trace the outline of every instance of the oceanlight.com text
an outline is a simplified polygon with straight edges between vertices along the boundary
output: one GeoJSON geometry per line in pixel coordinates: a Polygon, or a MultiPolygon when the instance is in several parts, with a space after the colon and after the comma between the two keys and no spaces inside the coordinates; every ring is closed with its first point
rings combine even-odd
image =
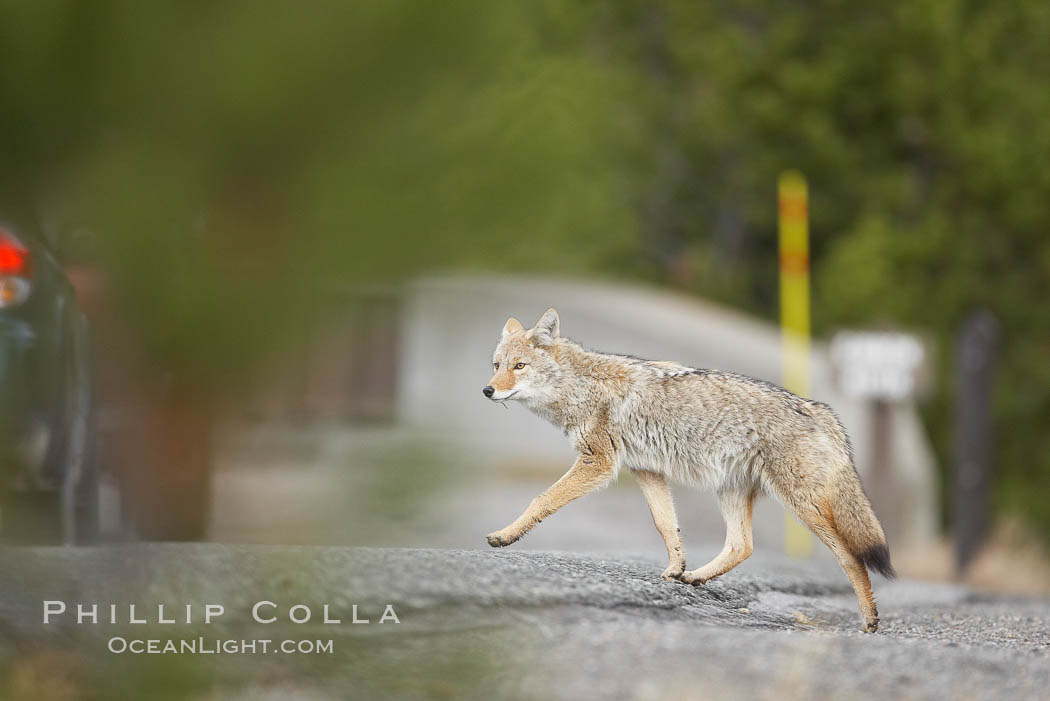
{"type": "Polygon", "coordinates": [[[180,654],[201,655],[224,654],[334,654],[334,640],[288,639],[281,640],[261,639],[223,639],[202,637],[181,639],[157,639],[127,638],[116,636],[109,639],[107,646],[109,652],[115,654],[180,654]]]}

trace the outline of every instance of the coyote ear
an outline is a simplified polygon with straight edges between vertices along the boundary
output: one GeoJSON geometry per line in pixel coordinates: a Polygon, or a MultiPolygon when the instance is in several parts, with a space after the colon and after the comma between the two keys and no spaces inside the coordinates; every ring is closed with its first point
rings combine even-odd
{"type": "Polygon", "coordinates": [[[552,344],[554,340],[558,338],[560,334],[560,321],[558,313],[555,309],[549,308],[540,318],[532,331],[532,336],[535,342],[541,346],[548,346],[552,344]]]}
{"type": "Polygon", "coordinates": [[[507,321],[502,331],[502,337],[505,338],[511,334],[524,330],[523,326],[516,318],[511,317],[507,321]]]}

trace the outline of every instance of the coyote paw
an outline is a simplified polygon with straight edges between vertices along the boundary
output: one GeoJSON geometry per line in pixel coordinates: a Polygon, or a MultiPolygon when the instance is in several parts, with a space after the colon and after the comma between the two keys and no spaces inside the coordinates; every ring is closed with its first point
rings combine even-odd
{"type": "Polygon", "coordinates": [[[498,531],[487,535],[487,543],[492,547],[504,547],[516,542],[520,536],[515,536],[510,534],[505,531],[498,531]]]}
{"type": "Polygon", "coordinates": [[[869,633],[873,633],[878,631],[879,625],[879,620],[880,619],[876,618],[871,620],[866,621],[863,631],[869,633]]]}
{"type": "Polygon", "coordinates": [[[668,581],[676,581],[680,579],[683,574],[685,565],[684,562],[668,566],[661,575],[661,579],[668,581]]]}
{"type": "Polygon", "coordinates": [[[679,581],[687,584],[698,585],[704,584],[714,578],[713,576],[707,576],[698,570],[683,572],[679,578],[679,581]]]}

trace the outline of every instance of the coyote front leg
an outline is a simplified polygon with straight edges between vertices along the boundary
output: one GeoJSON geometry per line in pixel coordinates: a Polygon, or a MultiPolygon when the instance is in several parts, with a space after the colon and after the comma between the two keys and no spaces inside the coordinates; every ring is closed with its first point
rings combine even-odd
{"type": "Polygon", "coordinates": [[[635,471],[634,475],[646,499],[657,529],[664,541],[669,560],[669,565],[660,576],[666,580],[678,579],[683,573],[686,561],[671,492],[664,476],[657,473],[646,471],[635,471]]]}
{"type": "Polygon", "coordinates": [[[512,544],[527,533],[541,521],[554,513],[571,501],[588,493],[601,486],[613,476],[613,460],[603,455],[585,455],[581,454],[567,473],[549,488],[533,500],[525,511],[511,524],[505,528],[488,535],[487,540],[491,547],[502,547],[512,544]]]}

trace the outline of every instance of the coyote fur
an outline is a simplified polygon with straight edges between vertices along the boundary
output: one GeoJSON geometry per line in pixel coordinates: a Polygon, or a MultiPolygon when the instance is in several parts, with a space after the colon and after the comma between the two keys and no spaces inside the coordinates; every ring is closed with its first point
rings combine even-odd
{"type": "Polygon", "coordinates": [[[512,524],[486,537],[492,547],[509,546],[569,502],[610,482],[622,464],[631,469],[646,499],[670,560],[662,578],[700,585],[731,570],[752,554],[752,507],[761,491],[774,497],[794,513],[835,554],[855,590],[866,632],[878,630],[878,616],[867,570],[895,577],[884,532],[865,494],[853,464],[851,444],[845,430],[828,405],[803,398],[777,386],[738,374],[588,351],[561,335],[558,312],[550,308],[529,331],[514,318],[507,320],[493,356],[494,374],[482,393],[492,401],[516,400],[566,432],[579,454],[569,471],[533,501],[512,524]],[[714,490],[727,528],[724,549],[706,565],[688,571],[668,481],[714,490]]]}

